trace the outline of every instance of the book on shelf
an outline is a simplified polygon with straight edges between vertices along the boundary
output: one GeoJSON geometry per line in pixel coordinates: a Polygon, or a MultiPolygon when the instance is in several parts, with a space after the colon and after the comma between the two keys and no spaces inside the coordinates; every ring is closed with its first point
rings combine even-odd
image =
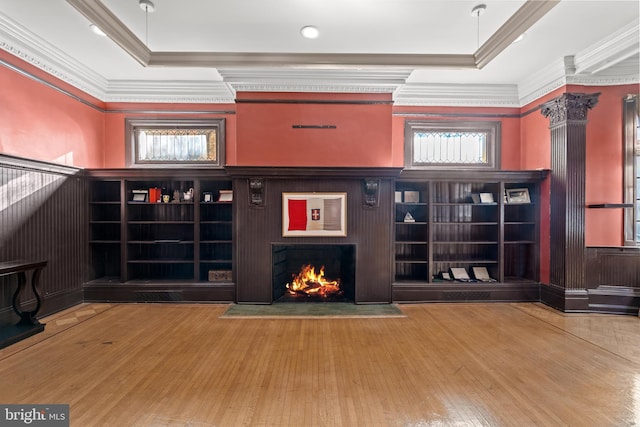
{"type": "Polygon", "coordinates": [[[420,195],[419,191],[407,190],[408,191],[404,191],[404,202],[407,203],[419,203],[420,201],[420,195]]]}
{"type": "Polygon", "coordinates": [[[233,200],[233,195],[232,190],[220,190],[219,192],[219,196],[218,201],[221,202],[232,202],[233,200]]]}
{"type": "Polygon", "coordinates": [[[495,201],[492,193],[472,193],[472,199],[475,204],[495,204],[495,201]]]}
{"type": "Polygon", "coordinates": [[[473,281],[469,276],[465,268],[459,267],[454,267],[450,268],[451,275],[455,280],[463,282],[469,282],[473,281]]]}
{"type": "Polygon", "coordinates": [[[485,267],[479,266],[481,267],[472,267],[472,272],[474,276],[475,279],[481,282],[496,282],[496,280],[490,277],[487,268],[485,267]]]}

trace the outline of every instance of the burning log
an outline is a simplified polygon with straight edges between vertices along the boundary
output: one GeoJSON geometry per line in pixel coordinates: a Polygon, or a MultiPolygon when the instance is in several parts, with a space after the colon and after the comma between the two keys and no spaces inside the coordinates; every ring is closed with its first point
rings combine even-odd
{"type": "Polygon", "coordinates": [[[289,293],[293,295],[300,294],[310,296],[318,295],[324,297],[332,296],[341,293],[339,278],[338,280],[327,281],[324,276],[324,266],[321,267],[320,271],[317,275],[314,267],[310,265],[302,266],[301,272],[296,275],[294,275],[291,283],[287,283],[286,287],[289,293]]]}

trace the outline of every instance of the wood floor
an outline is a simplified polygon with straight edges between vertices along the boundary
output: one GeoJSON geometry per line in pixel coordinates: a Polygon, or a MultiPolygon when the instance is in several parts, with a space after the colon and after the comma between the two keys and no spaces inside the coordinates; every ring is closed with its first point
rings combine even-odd
{"type": "Polygon", "coordinates": [[[433,304],[401,305],[406,318],[370,319],[219,319],[227,305],[129,304],[84,304],[45,319],[46,331],[0,351],[0,403],[33,404],[69,403],[71,426],[451,426],[640,426],[640,318],[631,316],[562,314],[539,304],[494,304],[433,304]]]}

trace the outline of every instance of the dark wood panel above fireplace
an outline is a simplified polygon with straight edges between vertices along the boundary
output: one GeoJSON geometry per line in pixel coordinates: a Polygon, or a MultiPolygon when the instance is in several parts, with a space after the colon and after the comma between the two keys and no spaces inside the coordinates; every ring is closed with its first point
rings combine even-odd
{"type": "Polygon", "coordinates": [[[261,303],[268,304],[273,301],[272,270],[272,245],[334,244],[355,245],[355,303],[391,303],[392,262],[393,210],[393,179],[399,173],[399,169],[350,168],[346,169],[304,168],[230,168],[229,173],[233,176],[235,193],[234,214],[236,227],[234,231],[237,296],[238,303],[261,303]],[[282,237],[282,193],[338,192],[347,194],[347,237],[282,237]],[[375,179],[378,183],[378,203],[374,206],[367,205],[365,193],[365,179],[375,179]],[[250,179],[261,179],[263,183],[262,204],[252,204],[250,179]]]}

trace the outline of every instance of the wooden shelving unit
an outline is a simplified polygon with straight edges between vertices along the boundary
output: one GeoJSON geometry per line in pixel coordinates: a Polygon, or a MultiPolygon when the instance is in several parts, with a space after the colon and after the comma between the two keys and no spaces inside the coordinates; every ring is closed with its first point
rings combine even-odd
{"type": "Polygon", "coordinates": [[[84,288],[89,300],[172,300],[233,300],[235,293],[233,278],[233,233],[232,202],[217,202],[221,190],[232,190],[232,181],[221,171],[194,171],[192,176],[173,177],[169,173],[153,170],[107,171],[105,176],[92,176],[90,183],[90,248],[92,256],[92,275],[84,288]],[[169,202],[133,201],[134,190],[146,190],[157,188],[169,197],[169,202]],[[185,200],[183,194],[193,188],[193,199],[185,200]],[[225,273],[216,275],[215,281],[210,281],[210,270],[225,273]]]}
{"type": "Polygon", "coordinates": [[[488,171],[436,175],[431,172],[410,171],[402,174],[396,183],[394,262],[395,268],[395,280],[392,286],[393,301],[474,300],[536,300],[539,275],[539,184],[546,175],[546,171],[502,171],[495,173],[488,171]],[[524,203],[507,203],[505,191],[525,189],[531,201],[524,203]],[[485,282],[473,280],[473,267],[485,267],[493,281],[485,282]],[[473,281],[449,280],[452,268],[463,268],[473,281]],[[492,202],[477,202],[481,193],[492,202]],[[409,212],[409,221],[404,219],[409,212]]]}

